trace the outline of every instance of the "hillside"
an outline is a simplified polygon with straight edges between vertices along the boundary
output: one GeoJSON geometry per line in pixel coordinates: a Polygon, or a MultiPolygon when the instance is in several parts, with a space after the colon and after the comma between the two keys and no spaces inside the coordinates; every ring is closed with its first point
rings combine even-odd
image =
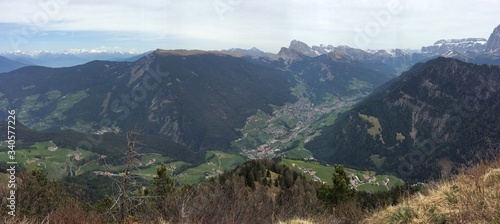
{"type": "Polygon", "coordinates": [[[356,105],[349,111],[340,115],[335,124],[324,128],[319,136],[305,146],[318,158],[322,158],[329,163],[340,163],[352,165],[360,169],[374,169],[391,173],[410,180],[425,180],[447,175],[455,170],[458,164],[489,155],[483,150],[489,141],[496,142],[500,139],[498,117],[500,110],[499,98],[500,70],[499,66],[469,64],[451,58],[437,58],[416,66],[385,85],[356,105]]]}
{"type": "Polygon", "coordinates": [[[292,62],[288,67],[294,74],[300,74],[300,78],[309,89],[309,93],[312,103],[320,103],[330,96],[348,96],[360,93],[371,93],[377,87],[395,77],[396,71],[389,67],[381,63],[377,63],[371,64],[356,60],[349,59],[349,57],[336,52],[326,55],[322,55],[315,57],[302,56],[301,60],[292,62]]]}
{"type": "MultiPolygon", "coordinates": [[[[95,134],[91,135],[69,130],[53,132],[41,132],[30,129],[18,121],[16,124],[16,151],[29,157],[16,157],[21,164],[28,160],[47,155],[47,153],[52,154],[45,158],[52,162],[61,163],[59,167],[54,165],[53,169],[61,175],[57,175],[57,177],[68,175],[68,171],[70,167],[76,168],[77,161],[71,161],[71,158],[64,158],[69,152],[73,153],[80,151],[93,156],[100,155],[106,156],[106,162],[112,165],[124,165],[123,155],[124,149],[127,143],[123,135],[114,133],[106,133],[99,135],[95,134]],[[47,152],[47,145],[58,147],[62,151],[47,152]],[[64,153],[67,149],[68,153],[64,153]],[[44,147],[38,146],[45,145],[44,147]]],[[[203,159],[204,155],[196,153],[183,146],[168,139],[153,135],[143,135],[138,139],[142,142],[141,147],[141,153],[158,155],[159,162],[162,156],[170,159],[168,160],[181,160],[190,163],[194,163],[203,159]]],[[[0,153],[3,154],[8,150],[6,145],[0,144],[0,153]]],[[[0,120],[0,128],[7,129],[7,123],[0,120]]],[[[7,133],[0,133],[0,138],[7,139],[7,133]]],[[[5,161],[7,157],[3,157],[0,161],[5,161]]],[[[31,168],[36,167],[32,163],[31,168]]],[[[82,166],[82,163],[77,164],[82,166]]],[[[87,158],[84,159],[88,162],[87,158]]]]}
{"type": "Polygon", "coordinates": [[[387,223],[482,223],[500,223],[500,195],[498,190],[500,187],[500,159],[495,161],[476,165],[447,181],[443,180],[431,184],[426,191],[405,199],[396,206],[390,206],[374,214],[363,222],[368,224],[387,223]]]}
{"type": "Polygon", "coordinates": [[[158,50],[133,63],[125,62],[94,61],[83,65],[56,69],[33,66],[7,73],[0,77],[0,84],[5,87],[0,92],[0,107],[17,108],[19,116],[18,120],[31,128],[44,131],[54,131],[65,129],[95,133],[113,132],[118,133],[140,124],[147,134],[164,136],[195,151],[211,148],[220,148],[227,149],[230,141],[238,137],[238,133],[234,129],[243,126],[246,119],[258,110],[268,113],[272,112],[270,105],[281,105],[285,102],[292,102],[296,100],[289,90],[294,85],[294,81],[286,72],[226,55],[204,54],[181,55],[177,54],[164,54],[158,50]]]}

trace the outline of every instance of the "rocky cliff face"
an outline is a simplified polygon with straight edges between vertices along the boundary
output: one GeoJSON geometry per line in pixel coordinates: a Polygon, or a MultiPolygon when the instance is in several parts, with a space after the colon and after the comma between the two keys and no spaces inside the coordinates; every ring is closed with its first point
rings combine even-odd
{"type": "Polygon", "coordinates": [[[500,54],[500,25],[496,27],[490,36],[487,42],[486,47],[486,51],[488,52],[500,54]]]}
{"type": "Polygon", "coordinates": [[[450,54],[450,52],[460,53],[473,52],[477,53],[486,50],[486,44],[487,40],[483,38],[463,38],[465,39],[460,39],[440,40],[436,42],[432,46],[422,47],[421,53],[424,53],[434,55],[443,55],[450,54]]]}

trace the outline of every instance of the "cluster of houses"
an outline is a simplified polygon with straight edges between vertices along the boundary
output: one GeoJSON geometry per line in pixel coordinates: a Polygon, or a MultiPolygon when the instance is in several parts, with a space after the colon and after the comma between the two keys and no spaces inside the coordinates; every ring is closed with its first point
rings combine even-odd
{"type": "Polygon", "coordinates": [[[292,167],[296,167],[300,169],[303,172],[310,175],[311,177],[312,175],[312,180],[316,182],[317,182],[326,183],[320,179],[320,178],[315,175],[316,174],[316,170],[315,172],[312,168],[308,168],[301,166],[296,166],[296,164],[294,163],[292,163],[292,167]]]}
{"type": "Polygon", "coordinates": [[[278,148],[274,149],[268,144],[263,144],[256,149],[250,150],[246,150],[244,151],[244,155],[246,156],[250,159],[254,159],[271,158],[276,157],[276,155],[282,150],[278,148]]]}
{"type": "Polygon", "coordinates": [[[223,174],[223,172],[220,168],[221,162],[220,163],[220,158],[225,157],[221,154],[217,153],[215,155],[218,159],[219,163],[218,165],[214,163],[211,161],[207,163],[207,164],[211,166],[215,166],[218,167],[217,169],[213,168],[209,171],[204,172],[204,175],[205,179],[209,179],[213,177],[216,177],[222,174],[223,174]]]}
{"type": "Polygon", "coordinates": [[[223,174],[223,171],[219,169],[211,169],[213,170],[204,172],[204,175],[205,179],[209,179],[213,177],[216,177],[223,174]]]}
{"type": "MultiPolygon", "coordinates": [[[[94,171],[93,173],[97,176],[122,176],[125,174],[121,173],[117,173],[119,174],[109,172],[107,171],[94,171]]],[[[170,164],[166,166],[169,171],[170,169],[173,175],[173,171],[176,169],[176,165],[170,164]]],[[[155,160],[154,158],[149,160],[148,161],[145,165],[145,166],[149,166],[156,162],[156,158],[155,160]]],[[[99,159],[103,159],[107,157],[106,155],[101,155],[100,154],[99,159]]],[[[80,160],[76,158],[76,153],[79,153],[81,158],[81,153],[79,152],[75,152],[75,159],[80,160]]],[[[143,166],[143,162],[139,162],[139,166],[143,166]]],[[[156,175],[153,175],[153,177],[156,177],[156,175]]]]}
{"type": "Polygon", "coordinates": [[[354,174],[350,174],[349,176],[350,180],[350,184],[355,188],[356,188],[360,185],[366,184],[370,184],[374,186],[380,186],[381,184],[387,187],[389,180],[388,178],[384,178],[381,182],[377,182],[377,180],[376,176],[372,175],[366,174],[363,175],[363,180],[360,180],[358,176],[354,174]]]}
{"type": "MultiPolygon", "coordinates": [[[[155,161],[156,163],[156,159],[153,158],[153,159],[148,160],[148,161],[145,166],[149,166],[153,164],[155,161]]],[[[143,166],[143,163],[141,162],[139,162],[139,166],[143,166]]],[[[175,171],[175,165],[170,165],[170,166],[174,166],[174,168],[173,168],[175,171]]],[[[170,168],[172,167],[168,167],[170,168]]]]}
{"type": "MultiPolygon", "coordinates": [[[[375,175],[364,174],[363,176],[363,180],[360,180],[358,176],[354,174],[349,174],[350,184],[353,188],[357,189],[358,186],[365,184],[370,184],[374,186],[378,186],[382,185],[388,187],[389,178],[385,178],[381,181],[377,183],[377,179],[375,175]]],[[[315,175],[317,173],[312,168],[308,168],[303,166],[299,166],[294,163],[292,163],[292,167],[296,167],[303,172],[311,176],[313,181],[324,183],[326,183],[319,178],[319,177],[315,175]]]]}
{"type": "Polygon", "coordinates": [[[106,171],[94,171],[93,173],[97,176],[123,176],[123,173],[121,173],[117,174],[106,171]]]}

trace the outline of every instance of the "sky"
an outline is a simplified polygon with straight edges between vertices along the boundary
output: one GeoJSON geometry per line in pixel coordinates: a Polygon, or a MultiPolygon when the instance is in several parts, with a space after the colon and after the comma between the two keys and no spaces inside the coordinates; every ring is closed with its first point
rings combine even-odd
{"type": "Polygon", "coordinates": [[[141,52],[157,49],[188,49],[215,50],[235,48],[247,49],[255,47],[268,52],[277,53],[281,47],[287,47],[292,39],[299,40],[311,45],[330,44],[334,46],[345,45],[362,49],[419,49],[423,46],[428,46],[441,39],[450,39],[472,37],[488,38],[494,28],[500,24],[500,0],[478,0],[474,1],[456,0],[305,0],[115,0],[32,0],[16,1],[0,0],[0,52],[18,51],[52,51],[57,52],[73,49],[94,49],[141,52]]]}

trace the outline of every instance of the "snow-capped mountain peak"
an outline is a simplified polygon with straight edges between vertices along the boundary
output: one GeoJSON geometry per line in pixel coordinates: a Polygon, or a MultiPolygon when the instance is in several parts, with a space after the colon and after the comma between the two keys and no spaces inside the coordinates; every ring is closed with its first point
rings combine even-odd
{"type": "Polygon", "coordinates": [[[45,51],[23,51],[19,50],[0,53],[0,55],[10,59],[22,62],[31,65],[38,65],[52,67],[66,67],[85,63],[94,60],[107,60],[116,61],[125,60],[139,54],[135,50],[125,51],[101,47],[89,50],[85,49],[71,49],[59,52],[45,51]]]}

